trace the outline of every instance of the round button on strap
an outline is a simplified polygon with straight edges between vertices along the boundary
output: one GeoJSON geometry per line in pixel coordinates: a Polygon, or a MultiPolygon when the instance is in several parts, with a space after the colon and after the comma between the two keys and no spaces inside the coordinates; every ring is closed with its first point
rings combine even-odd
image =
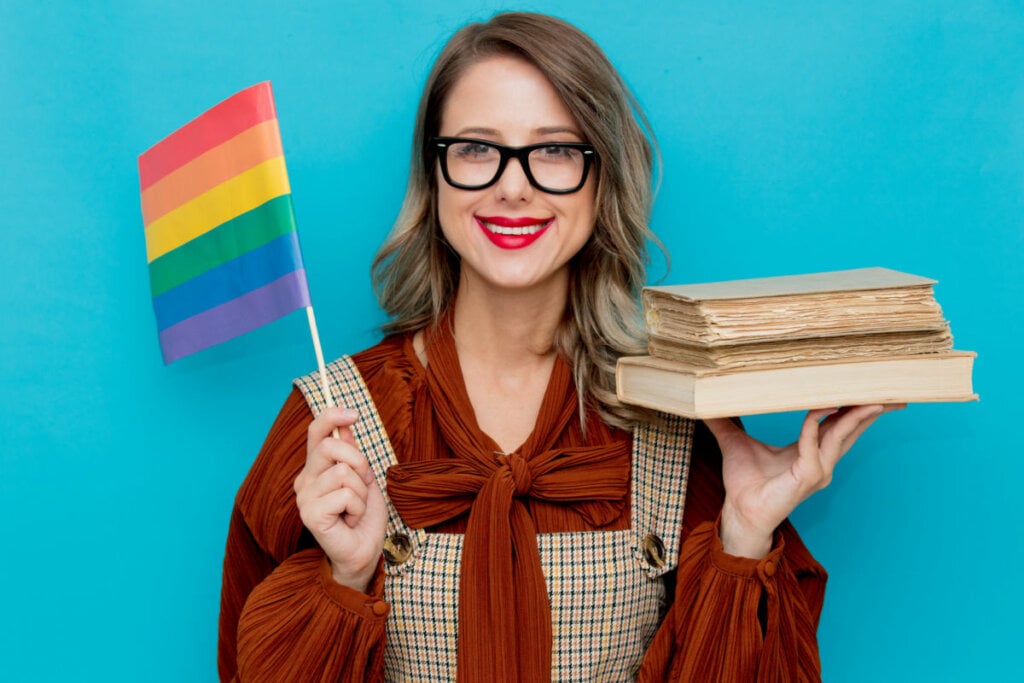
{"type": "Polygon", "coordinates": [[[383,553],[386,562],[392,565],[398,565],[403,564],[409,559],[412,549],[412,545],[411,541],[407,535],[402,533],[396,533],[386,537],[384,542],[383,553]]]}
{"type": "Polygon", "coordinates": [[[645,557],[649,565],[654,568],[660,568],[665,566],[666,560],[665,555],[666,553],[663,541],[657,536],[653,534],[649,534],[642,540],[641,547],[645,557]]]}

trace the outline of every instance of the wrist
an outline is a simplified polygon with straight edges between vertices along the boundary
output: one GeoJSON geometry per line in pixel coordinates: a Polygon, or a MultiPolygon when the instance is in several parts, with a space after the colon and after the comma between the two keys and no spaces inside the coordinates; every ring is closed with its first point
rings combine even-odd
{"type": "Polygon", "coordinates": [[[371,566],[365,571],[360,571],[354,572],[345,570],[338,564],[328,558],[332,579],[337,583],[341,585],[363,593],[368,593],[368,589],[374,576],[375,566],[371,566]]]}
{"type": "Polygon", "coordinates": [[[738,557],[742,557],[754,559],[762,559],[770,552],[773,544],[774,528],[768,530],[762,529],[748,523],[726,502],[722,511],[719,527],[719,536],[725,553],[738,557]]]}

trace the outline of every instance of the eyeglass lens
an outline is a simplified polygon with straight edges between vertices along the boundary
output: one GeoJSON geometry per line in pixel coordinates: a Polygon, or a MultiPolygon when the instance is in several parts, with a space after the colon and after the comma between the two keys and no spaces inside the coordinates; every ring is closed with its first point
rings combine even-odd
{"type": "MultiPolygon", "coordinates": [[[[565,191],[577,188],[582,182],[586,166],[583,151],[577,148],[549,145],[530,149],[527,159],[528,173],[540,188],[555,191],[565,191]]],[[[483,187],[495,180],[501,165],[501,151],[496,147],[482,142],[470,141],[462,141],[449,144],[446,149],[448,174],[454,183],[470,187],[483,187]]]]}

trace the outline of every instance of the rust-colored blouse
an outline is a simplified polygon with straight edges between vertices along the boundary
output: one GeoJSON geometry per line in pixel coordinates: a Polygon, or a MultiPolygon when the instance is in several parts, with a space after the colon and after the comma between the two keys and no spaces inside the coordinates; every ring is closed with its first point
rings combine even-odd
{"type": "MultiPolygon", "coordinates": [[[[305,463],[306,430],[313,417],[299,392],[291,391],[237,497],[230,524],[224,564],[218,661],[221,680],[258,681],[382,681],[388,605],[383,600],[383,571],[365,594],[334,583],[326,557],[302,525],[294,499],[293,482],[305,463]]],[[[717,520],[724,497],[719,450],[710,432],[700,423],[695,433],[678,570],[666,578],[672,605],[646,654],[639,677],[643,681],[788,681],[821,680],[815,633],[824,596],[825,572],[807,551],[788,521],[777,531],[773,550],[761,561],[725,555],[718,537],[717,520]]],[[[353,358],[372,395],[400,464],[453,456],[440,429],[430,418],[426,372],[412,350],[411,336],[391,337],[353,358]]],[[[604,515],[598,527],[575,507],[535,500],[526,503],[537,533],[629,529],[628,498],[615,515],[604,515]]],[[[463,533],[467,527],[465,514],[436,524],[431,531],[463,533]]],[[[601,426],[595,438],[612,444],[630,439],[628,434],[601,426]]]]}

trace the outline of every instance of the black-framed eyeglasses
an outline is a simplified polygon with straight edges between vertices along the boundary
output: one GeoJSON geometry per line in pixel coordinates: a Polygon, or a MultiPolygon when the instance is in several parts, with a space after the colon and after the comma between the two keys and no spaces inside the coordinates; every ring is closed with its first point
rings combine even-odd
{"type": "Polygon", "coordinates": [[[519,147],[510,147],[483,140],[455,137],[434,137],[432,143],[436,150],[444,179],[450,185],[459,189],[472,190],[484,189],[496,183],[501,176],[510,158],[517,158],[531,186],[544,192],[554,194],[568,194],[576,192],[585,184],[589,169],[597,155],[593,146],[585,143],[565,142],[547,142],[519,147]]]}

